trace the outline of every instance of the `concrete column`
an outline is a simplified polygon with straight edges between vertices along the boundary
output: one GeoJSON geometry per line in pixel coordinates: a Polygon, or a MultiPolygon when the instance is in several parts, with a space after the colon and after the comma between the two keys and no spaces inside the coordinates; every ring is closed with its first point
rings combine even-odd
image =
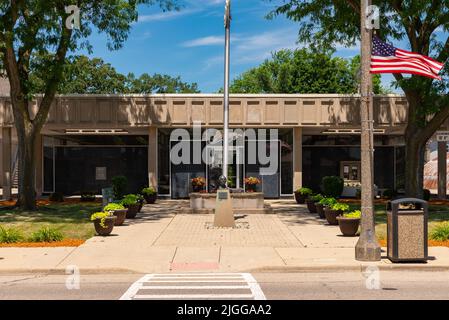
{"type": "Polygon", "coordinates": [[[12,160],[11,162],[12,154],[12,135],[11,128],[2,128],[2,143],[1,147],[2,167],[2,172],[1,172],[3,180],[3,200],[10,200],[12,197],[12,160]]]}
{"type": "Polygon", "coordinates": [[[157,136],[157,128],[151,127],[149,129],[149,133],[148,156],[148,173],[149,185],[157,188],[157,149],[158,145],[157,136]]]}
{"type": "Polygon", "coordinates": [[[302,187],[302,128],[298,127],[297,127],[295,128],[294,129],[294,186],[293,186],[295,191],[296,189],[297,188],[302,187]]]}
{"type": "Polygon", "coordinates": [[[438,142],[438,198],[441,199],[446,199],[447,189],[447,150],[446,148],[447,142],[443,141],[444,142],[438,142]]]}
{"type": "Polygon", "coordinates": [[[36,179],[35,182],[36,196],[38,197],[42,196],[43,188],[43,137],[42,135],[38,135],[35,142],[35,152],[36,170],[35,175],[36,179]]]}

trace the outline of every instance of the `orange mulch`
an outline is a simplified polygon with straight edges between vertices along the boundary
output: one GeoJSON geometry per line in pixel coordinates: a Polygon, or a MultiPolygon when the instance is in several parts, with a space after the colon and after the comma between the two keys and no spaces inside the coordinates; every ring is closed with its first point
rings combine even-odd
{"type": "MultiPolygon", "coordinates": [[[[449,247],[449,240],[447,241],[439,241],[429,240],[428,243],[429,246],[432,247],[449,247]]],[[[387,240],[379,240],[379,243],[381,247],[386,247],[387,245],[387,240]]]]}
{"type": "MultiPolygon", "coordinates": [[[[78,204],[97,203],[101,203],[101,199],[91,202],[83,202],[82,203],[80,199],[65,199],[64,202],[53,202],[45,199],[44,199],[37,200],[37,206],[46,206],[52,204],[57,204],[61,205],[70,204],[78,204]]],[[[4,206],[7,207],[11,206],[15,206],[16,202],[16,200],[11,200],[9,201],[0,201],[0,206],[4,206]]]]}
{"type": "Polygon", "coordinates": [[[7,243],[0,243],[0,247],[54,247],[77,247],[81,245],[85,242],[85,240],[75,239],[66,239],[66,240],[55,242],[31,242],[7,243]]]}

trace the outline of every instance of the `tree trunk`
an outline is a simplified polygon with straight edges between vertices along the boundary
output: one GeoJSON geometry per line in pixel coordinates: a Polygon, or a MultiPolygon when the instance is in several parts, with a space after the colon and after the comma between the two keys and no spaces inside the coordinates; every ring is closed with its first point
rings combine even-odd
{"type": "Polygon", "coordinates": [[[410,140],[406,142],[406,158],[405,187],[406,195],[410,197],[423,198],[423,176],[424,166],[425,144],[415,140],[410,140]]]}
{"type": "Polygon", "coordinates": [[[30,130],[22,130],[18,129],[18,162],[19,181],[18,200],[17,205],[23,210],[36,210],[36,205],[35,176],[36,172],[35,145],[36,135],[30,130]]]}

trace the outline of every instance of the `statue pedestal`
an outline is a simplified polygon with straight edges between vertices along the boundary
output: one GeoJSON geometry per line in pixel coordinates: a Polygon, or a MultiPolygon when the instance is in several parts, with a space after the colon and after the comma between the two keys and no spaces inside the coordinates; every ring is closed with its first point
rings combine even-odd
{"type": "Polygon", "coordinates": [[[217,191],[215,211],[214,224],[215,227],[224,227],[231,228],[235,227],[235,221],[233,212],[233,208],[231,196],[229,189],[221,189],[217,191]]]}

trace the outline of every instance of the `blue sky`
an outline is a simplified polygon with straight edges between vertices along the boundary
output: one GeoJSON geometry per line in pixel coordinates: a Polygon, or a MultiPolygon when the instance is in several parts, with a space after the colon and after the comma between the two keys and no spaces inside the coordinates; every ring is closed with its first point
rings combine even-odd
{"type": "MultiPolygon", "coordinates": [[[[202,92],[216,92],[223,84],[224,34],[223,18],[225,0],[183,0],[185,5],[179,12],[162,13],[158,7],[141,7],[139,11],[139,21],[133,25],[129,38],[122,49],[115,51],[108,51],[105,36],[95,34],[90,39],[93,46],[93,56],[102,58],[122,73],[132,72],[138,75],[145,73],[157,73],[181,76],[184,81],[197,82],[202,92]]],[[[297,48],[297,24],[282,17],[278,17],[273,20],[268,20],[264,17],[277,3],[264,0],[234,0],[232,4],[233,22],[232,21],[231,79],[270,57],[272,52],[285,48],[297,48]]],[[[358,48],[340,48],[336,55],[350,58],[358,53],[358,48]]],[[[386,76],[385,84],[392,78],[386,76]]]]}

